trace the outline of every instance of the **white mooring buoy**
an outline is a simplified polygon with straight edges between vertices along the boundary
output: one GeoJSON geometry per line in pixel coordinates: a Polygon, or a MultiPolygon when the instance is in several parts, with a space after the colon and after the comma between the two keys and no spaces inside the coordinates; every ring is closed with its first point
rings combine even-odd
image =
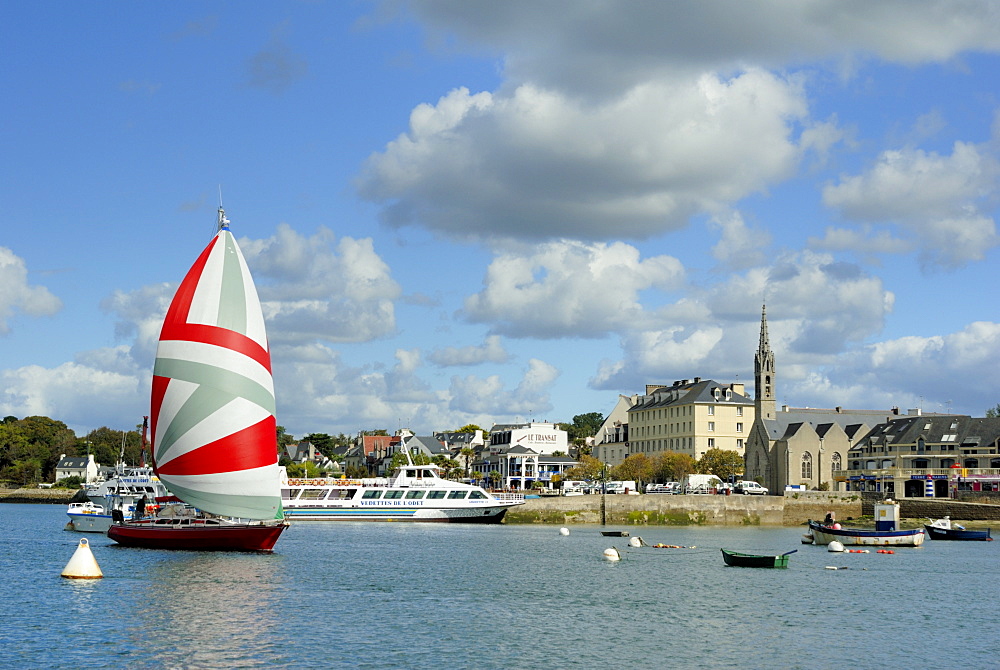
{"type": "Polygon", "coordinates": [[[561,527],[559,533],[564,536],[568,536],[570,533],[569,529],[565,527],[561,527]]]}
{"type": "Polygon", "coordinates": [[[603,555],[604,559],[610,561],[621,561],[621,556],[618,550],[614,547],[610,547],[604,550],[603,555]]]}
{"type": "Polygon", "coordinates": [[[629,545],[633,547],[641,547],[643,543],[642,538],[638,536],[630,538],[629,545]]]}
{"type": "Polygon", "coordinates": [[[75,579],[98,579],[103,577],[103,573],[97,563],[89,546],[89,542],[86,538],[82,538],[79,542],[78,547],[69,561],[61,574],[61,577],[75,579]]]}
{"type": "Polygon", "coordinates": [[[828,552],[844,552],[844,545],[840,542],[835,540],[828,543],[828,552]]]}

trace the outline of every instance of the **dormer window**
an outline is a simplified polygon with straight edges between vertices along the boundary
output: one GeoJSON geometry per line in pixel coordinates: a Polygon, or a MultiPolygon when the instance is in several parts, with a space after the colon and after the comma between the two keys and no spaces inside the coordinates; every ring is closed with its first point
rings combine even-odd
{"type": "Polygon", "coordinates": [[[720,390],[721,389],[715,388],[713,390],[713,394],[716,400],[719,400],[721,395],[720,390]]]}

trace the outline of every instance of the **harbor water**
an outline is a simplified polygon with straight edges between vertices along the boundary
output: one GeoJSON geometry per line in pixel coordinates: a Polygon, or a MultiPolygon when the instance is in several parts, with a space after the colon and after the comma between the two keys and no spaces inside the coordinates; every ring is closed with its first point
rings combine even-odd
{"type": "Polygon", "coordinates": [[[271,555],[176,552],[121,548],[100,535],[86,534],[104,579],[72,580],[59,577],[83,534],[64,531],[64,506],[0,504],[0,567],[6,583],[0,593],[0,659],[7,668],[527,668],[785,668],[1000,667],[998,543],[929,541],[919,548],[894,548],[895,554],[834,554],[823,547],[800,544],[803,528],[721,527],[617,527],[652,544],[684,545],[687,549],[632,548],[628,538],[603,537],[599,526],[570,526],[566,536],[553,526],[475,526],[401,523],[299,522],[290,526],[271,555]],[[795,550],[785,571],[725,567],[719,549],[772,554],[795,550]],[[622,551],[619,563],[604,560],[603,551],[612,546],[622,551]]]}

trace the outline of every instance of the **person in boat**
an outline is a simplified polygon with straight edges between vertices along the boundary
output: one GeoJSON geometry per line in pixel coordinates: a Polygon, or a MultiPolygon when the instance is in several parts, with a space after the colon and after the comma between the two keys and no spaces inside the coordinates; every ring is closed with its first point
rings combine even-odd
{"type": "Polygon", "coordinates": [[[139,519],[145,517],[145,512],[147,500],[145,495],[142,495],[136,503],[133,515],[133,519],[139,519]]]}
{"type": "Polygon", "coordinates": [[[828,526],[832,526],[835,522],[835,515],[832,511],[828,511],[823,522],[823,525],[828,526]]]}

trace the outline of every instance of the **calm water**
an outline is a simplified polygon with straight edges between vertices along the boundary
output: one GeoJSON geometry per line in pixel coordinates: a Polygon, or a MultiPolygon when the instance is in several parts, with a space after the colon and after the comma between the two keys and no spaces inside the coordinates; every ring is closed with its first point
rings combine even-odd
{"type": "Polygon", "coordinates": [[[696,545],[697,550],[629,549],[619,564],[602,560],[605,547],[627,548],[627,538],[604,538],[596,526],[572,526],[568,537],[551,526],[471,526],[374,523],[297,523],[287,530],[271,556],[121,549],[99,535],[87,534],[105,579],[81,581],[59,577],[82,535],[63,531],[63,506],[0,504],[0,523],[6,538],[0,546],[0,570],[6,583],[0,593],[0,660],[6,668],[574,668],[695,666],[705,668],[923,668],[1000,668],[1000,588],[997,584],[999,543],[933,543],[891,554],[829,554],[825,548],[801,545],[798,528],[631,528],[649,543],[696,545]],[[725,568],[719,547],[774,554],[796,549],[787,571],[725,568]],[[849,566],[850,570],[826,571],[828,565],[849,566]]]}

